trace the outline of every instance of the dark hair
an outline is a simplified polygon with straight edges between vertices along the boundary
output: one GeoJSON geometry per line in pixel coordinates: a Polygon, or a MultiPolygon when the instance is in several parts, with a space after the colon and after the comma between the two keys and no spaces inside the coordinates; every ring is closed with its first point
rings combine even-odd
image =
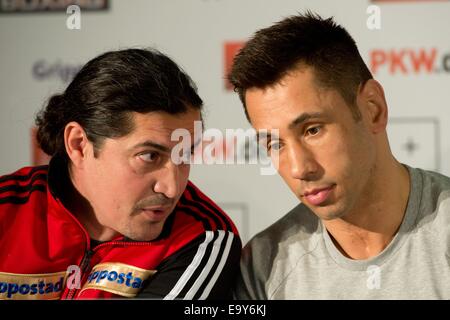
{"type": "Polygon", "coordinates": [[[45,107],[38,114],[36,118],[38,143],[44,152],[52,156],[59,154],[67,159],[64,143],[64,129],[67,123],[75,121],[83,127],[89,140],[93,143],[95,152],[99,149],[105,138],[121,137],[133,131],[134,127],[131,116],[131,112],[145,113],[160,111],[175,114],[186,112],[187,108],[202,109],[203,102],[196,92],[196,88],[190,77],[179,68],[174,61],[158,51],[150,49],[129,49],[117,51],[107,52],[89,61],[77,74],[67,88],[64,93],[52,96],[45,107]]]}
{"type": "Polygon", "coordinates": [[[316,83],[321,87],[336,89],[350,106],[355,119],[359,119],[361,115],[356,105],[356,93],[359,85],[364,83],[373,77],[360,55],[354,40],[344,28],[336,24],[332,18],[324,19],[308,10],[305,14],[289,17],[269,27],[257,31],[254,35],[239,52],[234,59],[233,65],[229,78],[240,98],[243,104],[247,118],[250,121],[245,102],[245,91],[250,88],[264,88],[274,84],[289,72],[303,65],[313,68],[316,83]]]}

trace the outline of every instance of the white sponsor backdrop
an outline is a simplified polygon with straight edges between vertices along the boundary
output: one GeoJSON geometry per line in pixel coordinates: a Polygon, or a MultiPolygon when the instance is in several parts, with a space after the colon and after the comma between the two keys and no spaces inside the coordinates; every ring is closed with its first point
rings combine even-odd
{"type": "MultiPolygon", "coordinates": [[[[0,174],[4,174],[31,163],[30,131],[35,113],[51,94],[64,88],[74,69],[102,52],[118,48],[152,46],[170,55],[187,71],[198,85],[200,94],[205,101],[207,128],[248,128],[238,97],[233,93],[224,89],[224,61],[223,46],[226,41],[244,41],[256,30],[297,12],[310,9],[324,16],[334,16],[354,37],[366,62],[376,68],[375,76],[384,86],[392,119],[389,128],[393,151],[404,162],[450,174],[450,145],[447,138],[450,134],[450,41],[450,1],[402,1],[373,3],[367,0],[330,1],[282,0],[136,0],[132,1],[112,0],[108,12],[81,12],[81,30],[66,29],[66,13],[0,14],[0,174]],[[366,25],[368,5],[377,4],[381,10],[381,30],[369,30],[366,25]]],[[[252,236],[278,219],[298,202],[278,176],[260,176],[258,165],[207,165],[193,167],[191,178],[201,189],[224,207],[235,220],[245,242],[252,236]]]]}

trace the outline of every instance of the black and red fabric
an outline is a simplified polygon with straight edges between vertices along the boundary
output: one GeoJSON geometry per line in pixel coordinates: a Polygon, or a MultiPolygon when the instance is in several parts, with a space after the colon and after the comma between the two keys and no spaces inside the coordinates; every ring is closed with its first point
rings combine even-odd
{"type": "Polygon", "coordinates": [[[66,209],[58,193],[68,183],[67,172],[59,159],[52,159],[49,166],[29,167],[23,168],[12,174],[0,177],[0,299],[84,299],[133,297],[156,299],[227,299],[231,297],[231,286],[238,269],[241,247],[241,242],[236,228],[228,216],[190,181],[175,209],[166,222],[160,237],[151,241],[134,241],[122,236],[96,245],[91,241],[87,232],[74,215],[66,209]]]}

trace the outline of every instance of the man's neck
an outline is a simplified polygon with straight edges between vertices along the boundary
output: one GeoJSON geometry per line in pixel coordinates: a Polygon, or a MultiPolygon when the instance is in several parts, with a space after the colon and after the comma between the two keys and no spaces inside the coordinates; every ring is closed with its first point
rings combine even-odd
{"type": "Polygon", "coordinates": [[[375,181],[375,185],[371,187],[370,196],[342,218],[324,221],[325,226],[336,247],[340,250],[343,255],[356,260],[368,259],[381,253],[390,243],[399,229],[406,211],[410,188],[410,180],[408,170],[402,165],[396,162],[388,171],[384,171],[382,177],[375,181]]]}

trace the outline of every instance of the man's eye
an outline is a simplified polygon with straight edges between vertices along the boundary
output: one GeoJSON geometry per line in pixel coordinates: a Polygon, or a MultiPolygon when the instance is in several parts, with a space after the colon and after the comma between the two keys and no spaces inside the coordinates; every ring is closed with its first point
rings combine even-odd
{"type": "Polygon", "coordinates": [[[276,151],[280,150],[281,146],[282,145],[278,142],[276,141],[272,141],[268,144],[267,149],[269,151],[276,151]]]}
{"type": "Polygon", "coordinates": [[[308,129],[307,128],[306,133],[309,135],[313,136],[319,133],[321,128],[319,127],[312,127],[308,129]]]}
{"type": "Polygon", "coordinates": [[[142,160],[146,162],[152,163],[158,160],[159,158],[159,153],[155,152],[148,152],[144,153],[137,156],[142,160]]]}

